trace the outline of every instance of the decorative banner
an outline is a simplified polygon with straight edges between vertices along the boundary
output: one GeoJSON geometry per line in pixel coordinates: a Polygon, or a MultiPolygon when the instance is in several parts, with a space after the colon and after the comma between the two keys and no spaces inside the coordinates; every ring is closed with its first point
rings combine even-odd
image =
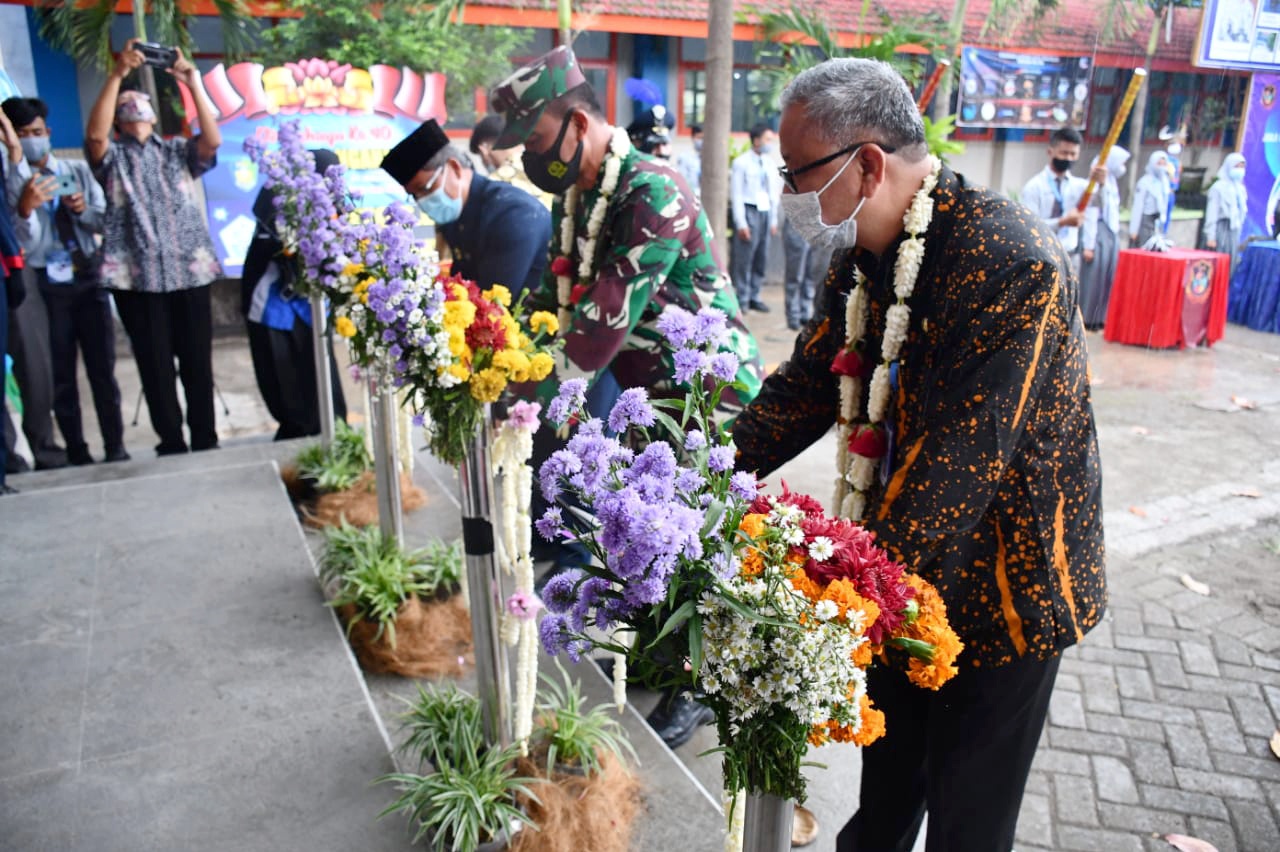
{"type": "Polygon", "coordinates": [[[1204,0],[1201,26],[1193,59],[1196,66],[1267,71],[1280,71],[1280,0],[1204,0]]]}
{"type": "MultiPolygon", "coordinates": [[[[302,131],[309,147],[333,149],[347,170],[347,185],[358,194],[361,208],[380,208],[405,198],[404,190],[378,166],[387,151],[429,118],[446,123],[444,74],[424,74],[383,65],[361,70],[331,60],[309,59],[268,69],[257,63],[218,64],[199,80],[213,108],[222,136],[219,167],[204,175],[208,221],[226,275],[238,276],[256,225],[251,208],[262,182],[256,166],[243,151],[243,142],[252,136],[267,145],[274,144],[280,122],[302,115],[302,131]]],[[[184,88],[187,115],[194,115],[194,106],[184,88]]]]}
{"type": "MultiPolygon", "coordinates": [[[[1186,265],[1183,284],[1184,291],[1182,315],[1183,339],[1186,346],[1197,346],[1205,340],[1208,334],[1210,310],[1210,293],[1214,272],[1215,261],[1205,258],[1192,261],[1186,265]]],[[[1227,263],[1225,256],[1221,262],[1227,263]]]]}
{"type": "Polygon", "coordinates": [[[1255,73],[1252,78],[1248,102],[1242,127],[1240,152],[1246,159],[1245,183],[1248,199],[1248,211],[1241,238],[1258,235],[1274,235],[1280,206],[1280,106],[1277,102],[1277,95],[1280,90],[1280,74],[1267,74],[1255,73]]]}
{"type": "Polygon", "coordinates": [[[1085,125],[1092,65],[1090,56],[1064,57],[963,47],[957,125],[969,127],[999,127],[1029,129],[1054,129],[1065,126],[1083,129],[1085,125]]]}

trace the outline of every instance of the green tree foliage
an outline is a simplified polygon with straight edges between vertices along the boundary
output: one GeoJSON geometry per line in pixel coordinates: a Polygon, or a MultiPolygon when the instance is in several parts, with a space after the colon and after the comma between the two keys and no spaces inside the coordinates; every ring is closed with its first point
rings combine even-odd
{"type": "MultiPolygon", "coordinates": [[[[80,63],[93,65],[103,71],[113,64],[112,27],[118,14],[116,0],[35,0],[41,36],[54,47],[67,53],[80,63]]],[[[181,0],[144,0],[138,0],[138,6],[144,6],[148,40],[180,47],[189,58],[195,46],[187,26],[193,16],[190,10],[192,3],[181,0]]],[[[212,0],[221,23],[225,55],[233,59],[245,54],[252,47],[256,23],[239,0],[212,0]]]]}
{"type": "MultiPolygon", "coordinates": [[[[761,96],[761,106],[776,111],[781,92],[795,75],[828,59],[851,57],[882,60],[896,67],[910,85],[918,84],[924,67],[920,53],[900,52],[900,48],[912,46],[924,49],[931,55],[937,55],[945,33],[945,23],[937,16],[894,22],[886,12],[877,13],[880,31],[863,39],[858,47],[842,47],[820,13],[793,5],[789,10],[777,12],[754,9],[748,13],[763,29],[763,40],[757,44],[757,54],[770,83],[769,88],[761,96]]],[[[859,37],[870,7],[870,0],[864,0],[859,29],[859,37]]]]}
{"type": "Polygon", "coordinates": [[[457,24],[466,0],[444,0],[431,8],[413,0],[390,0],[376,5],[364,0],[287,0],[286,7],[302,16],[281,21],[279,25],[264,32],[259,57],[265,64],[273,65],[305,58],[317,57],[364,68],[377,64],[404,66],[423,73],[440,72],[447,76],[446,100],[450,111],[467,111],[472,105],[473,91],[478,87],[489,87],[510,72],[512,66],[510,57],[521,49],[527,39],[523,32],[503,27],[486,27],[457,24]]]}

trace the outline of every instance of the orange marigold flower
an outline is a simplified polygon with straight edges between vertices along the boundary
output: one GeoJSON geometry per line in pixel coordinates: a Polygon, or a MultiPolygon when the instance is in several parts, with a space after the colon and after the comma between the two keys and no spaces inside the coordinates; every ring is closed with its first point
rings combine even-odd
{"type": "Polygon", "coordinates": [[[874,708],[869,697],[864,695],[861,702],[860,712],[861,718],[861,727],[854,737],[853,742],[860,746],[866,746],[876,741],[885,734],[885,720],[883,712],[874,708]]]}

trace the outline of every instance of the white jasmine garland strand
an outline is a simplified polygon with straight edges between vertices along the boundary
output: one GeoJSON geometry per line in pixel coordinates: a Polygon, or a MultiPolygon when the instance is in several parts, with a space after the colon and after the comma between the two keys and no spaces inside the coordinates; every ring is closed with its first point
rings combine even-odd
{"type": "Polygon", "coordinates": [[[745,790],[739,790],[734,793],[722,792],[722,801],[723,809],[727,819],[724,852],[742,852],[744,843],[745,807],[745,790]]]}
{"type": "MultiPolygon", "coordinates": [[[[910,309],[906,302],[914,291],[925,252],[924,236],[931,222],[934,204],[931,194],[936,187],[941,165],[937,158],[930,157],[930,170],[902,219],[907,236],[899,245],[894,266],[893,286],[896,302],[887,309],[881,348],[881,362],[874,369],[868,390],[867,423],[878,426],[885,419],[891,402],[890,365],[897,360],[910,328],[910,309]]],[[[854,432],[861,387],[850,388],[848,392],[857,392],[853,403],[846,402],[846,387],[842,376],[838,440],[837,469],[844,472],[836,488],[835,505],[839,516],[853,520],[861,520],[866,506],[865,492],[874,481],[881,459],[863,456],[847,450],[848,440],[854,432]]],[[[866,278],[856,269],[854,285],[848,296],[845,314],[845,348],[856,351],[864,336],[869,319],[869,303],[866,278]]]]}
{"type": "MultiPolygon", "coordinates": [[[[598,237],[607,212],[608,204],[616,190],[621,176],[622,161],[631,152],[631,142],[625,128],[615,126],[603,167],[599,194],[587,218],[587,231],[577,270],[578,284],[589,285],[594,279],[598,237]]],[[[558,252],[560,256],[569,259],[573,256],[575,233],[575,215],[579,189],[575,186],[566,191],[558,252]]],[[[561,330],[565,329],[572,310],[571,300],[573,283],[568,276],[557,276],[557,295],[560,307],[558,314],[561,320],[561,330]]]]}

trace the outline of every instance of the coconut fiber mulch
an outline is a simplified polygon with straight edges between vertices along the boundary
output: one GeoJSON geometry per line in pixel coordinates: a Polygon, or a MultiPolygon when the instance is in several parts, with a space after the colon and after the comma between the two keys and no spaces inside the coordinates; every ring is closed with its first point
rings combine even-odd
{"type": "Polygon", "coordinates": [[[363,619],[351,624],[357,610],[351,604],[338,609],[344,624],[350,625],[349,640],[362,668],[369,673],[390,673],[411,677],[458,677],[474,663],[470,614],[460,595],[454,595],[446,598],[423,601],[413,596],[400,606],[395,622],[395,644],[391,644],[388,631],[377,637],[377,624],[363,619]]]}
{"type": "MultiPolygon", "coordinates": [[[[602,772],[592,777],[558,772],[553,773],[552,782],[533,785],[538,801],[522,798],[521,805],[538,829],[526,827],[516,834],[508,848],[513,852],[629,852],[633,825],[640,803],[640,783],[622,762],[611,756],[604,756],[602,772]]],[[[519,774],[530,777],[545,777],[546,765],[544,760],[522,759],[518,764],[519,774]]]]}
{"type": "MultiPolygon", "coordinates": [[[[343,520],[354,526],[366,526],[378,523],[378,504],[374,472],[367,471],[347,490],[321,493],[307,480],[299,476],[296,467],[286,467],[281,470],[281,476],[305,523],[315,528],[341,525],[343,520]]],[[[407,513],[427,504],[426,493],[414,484],[408,475],[400,472],[401,508],[407,513]]]]}

